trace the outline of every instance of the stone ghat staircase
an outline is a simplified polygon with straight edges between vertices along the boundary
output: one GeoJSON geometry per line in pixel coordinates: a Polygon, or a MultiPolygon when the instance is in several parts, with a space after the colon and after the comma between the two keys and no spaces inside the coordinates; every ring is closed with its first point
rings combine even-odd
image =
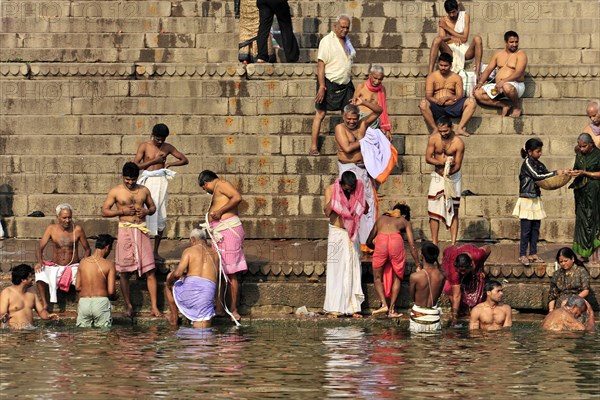
{"type": "MultiPolygon", "coordinates": [[[[337,172],[332,131],[340,117],[330,116],[323,125],[322,157],[306,156],[312,118],[315,74],[314,63],[243,66],[237,63],[237,25],[232,2],[218,1],[114,1],[20,2],[9,0],[2,2],[0,50],[0,207],[9,236],[37,239],[51,218],[27,218],[36,209],[50,216],[57,203],[70,201],[89,235],[115,231],[116,223],[99,217],[99,210],[108,188],[120,182],[120,170],[157,122],[167,123],[173,133],[169,141],[190,157],[190,165],[180,169],[170,188],[168,238],[184,237],[207,210],[209,199],[196,185],[197,172],[211,168],[234,182],[245,196],[241,211],[249,238],[326,238],[326,222],[322,217],[322,194],[337,172]]],[[[502,45],[502,33],[509,28],[518,31],[530,61],[523,119],[501,119],[494,110],[478,109],[468,128],[476,135],[466,140],[465,188],[479,195],[463,198],[461,239],[518,239],[518,221],[510,216],[518,188],[519,149],[532,134],[545,140],[544,162],[552,169],[572,166],[574,139],[587,122],[584,113],[586,101],[600,93],[599,5],[595,2],[540,2],[518,1],[498,3],[465,1],[464,5],[473,17],[471,32],[483,36],[486,56],[502,45]]],[[[423,94],[428,46],[436,32],[436,17],[442,13],[442,2],[408,1],[334,2],[292,1],[295,27],[302,46],[302,61],[312,61],[319,38],[329,30],[334,17],[343,12],[353,16],[352,36],[359,54],[354,71],[355,83],[364,79],[371,61],[385,65],[390,111],[401,159],[396,173],[379,190],[381,209],[402,198],[412,206],[418,237],[427,238],[426,196],[430,167],[423,162],[427,131],[416,107],[423,94]]],[[[542,239],[567,243],[573,235],[573,205],[570,191],[562,189],[544,194],[548,218],[542,225],[542,239]]]]}

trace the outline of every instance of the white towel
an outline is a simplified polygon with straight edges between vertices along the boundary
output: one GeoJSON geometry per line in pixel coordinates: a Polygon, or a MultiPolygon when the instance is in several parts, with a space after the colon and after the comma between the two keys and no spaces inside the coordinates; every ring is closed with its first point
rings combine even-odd
{"type": "Polygon", "coordinates": [[[365,136],[359,141],[365,167],[370,176],[375,179],[387,169],[392,156],[391,143],[380,129],[375,129],[368,127],[365,136]]]}
{"type": "Polygon", "coordinates": [[[152,215],[146,216],[146,222],[147,226],[150,231],[150,236],[156,236],[159,231],[163,231],[166,225],[168,194],[168,181],[173,179],[176,173],[176,172],[165,168],[152,171],[144,170],[136,183],[146,186],[150,191],[154,203],[156,207],[156,212],[152,215]]]}
{"type": "Polygon", "coordinates": [[[456,21],[454,29],[455,32],[461,34],[464,32],[465,26],[465,18],[466,12],[464,11],[460,11],[458,15],[457,21],[456,21]]]}

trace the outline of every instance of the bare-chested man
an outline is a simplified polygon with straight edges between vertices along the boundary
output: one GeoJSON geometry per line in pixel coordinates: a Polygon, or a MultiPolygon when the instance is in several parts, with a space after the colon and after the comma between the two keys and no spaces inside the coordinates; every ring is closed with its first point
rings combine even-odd
{"type": "MultiPolygon", "coordinates": [[[[205,170],[199,174],[198,180],[199,186],[212,196],[211,204],[207,216],[207,220],[211,232],[213,247],[217,245],[221,256],[221,266],[230,283],[230,310],[233,317],[237,320],[241,319],[238,309],[240,287],[238,274],[248,269],[244,253],[243,244],[246,235],[238,215],[238,206],[242,200],[241,194],[230,182],[217,176],[213,171],[205,170]]],[[[224,316],[224,293],[219,293],[216,309],[216,316],[224,316]]],[[[226,285],[222,285],[223,291],[226,285]]]]}
{"type": "Polygon", "coordinates": [[[76,326],[86,328],[90,327],[103,328],[110,328],[112,324],[111,309],[110,299],[114,296],[115,292],[116,269],[113,262],[106,260],[112,249],[113,237],[107,234],[100,234],[97,238],[93,255],[82,259],[79,268],[76,281],[76,288],[79,293],[78,313],[76,326]]]}
{"type": "Polygon", "coordinates": [[[409,328],[411,332],[428,332],[441,330],[441,311],[437,304],[443,288],[446,278],[443,271],[439,268],[438,259],[440,251],[438,247],[430,242],[425,242],[421,249],[421,260],[423,267],[410,275],[410,298],[413,303],[410,316],[410,324],[409,328]]]}
{"type": "Polygon", "coordinates": [[[590,123],[583,128],[582,133],[588,133],[592,138],[596,147],[600,149],[600,100],[592,100],[587,104],[586,111],[587,116],[590,118],[590,123]]]}
{"type": "Polygon", "coordinates": [[[133,307],[130,300],[129,281],[131,275],[137,271],[140,276],[146,276],[148,290],[151,302],[151,315],[158,317],[162,316],[157,306],[157,284],[155,274],[155,265],[151,242],[148,235],[148,230],[145,223],[146,216],[151,215],[156,211],[149,189],[136,183],[139,176],[139,168],[134,162],[126,162],[123,168],[123,183],[111,188],[102,206],[101,212],[103,217],[119,217],[117,250],[115,257],[116,271],[120,273],[121,290],[126,304],[126,316],[133,317],[133,307]]]}
{"type": "Polygon", "coordinates": [[[484,288],[487,297],[485,301],[477,305],[471,310],[469,326],[469,330],[483,330],[490,331],[512,326],[512,311],[510,305],[502,303],[503,293],[503,288],[501,283],[494,280],[485,283],[484,288]]]}
{"type": "Polygon", "coordinates": [[[375,289],[381,302],[380,308],[372,312],[373,316],[380,314],[387,313],[389,318],[399,318],[402,314],[395,313],[395,305],[400,292],[406,261],[404,239],[401,232],[405,232],[411,254],[418,269],[420,269],[420,264],[414,242],[414,237],[410,217],[410,208],[407,204],[397,203],[392,210],[386,212],[378,218],[367,240],[367,247],[374,249],[372,264],[373,276],[375,289]],[[390,306],[387,305],[387,298],[390,298],[390,306]]]}
{"type": "Polygon", "coordinates": [[[431,174],[431,181],[428,194],[428,212],[433,244],[438,245],[439,224],[441,220],[450,229],[452,245],[456,243],[459,223],[458,218],[458,212],[462,187],[462,176],[461,169],[465,148],[463,141],[453,133],[450,117],[442,116],[437,121],[437,132],[429,137],[426,153],[426,162],[436,168],[431,174]]]}
{"type": "Polygon", "coordinates": [[[326,277],[326,291],[323,309],[330,317],[334,318],[345,315],[351,315],[355,318],[362,318],[361,309],[361,303],[365,300],[361,285],[361,274],[360,251],[358,236],[359,225],[361,217],[369,209],[365,199],[363,184],[352,171],[346,171],[331,185],[326,188],[324,212],[329,219],[328,247],[326,277]]]}
{"type": "Polygon", "coordinates": [[[361,218],[359,230],[359,239],[362,251],[369,251],[366,245],[366,241],[375,222],[376,216],[375,198],[376,194],[374,186],[364,164],[361,149],[360,140],[364,138],[367,129],[379,116],[383,109],[380,105],[360,98],[354,98],[353,104],[345,105],[342,116],[344,122],[339,124],[335,127],[335,140],[337,145],[338,165],[339,177],[346,171],[353,171],[357,178],[363,182],[365,199],[368,205],[368,212],[361,218]],[[359,106],[364,106],[372,112],[368,115],[360,119],[359,106]]]}
{"type": "Polygon", "coordinates": [[[460,118],[456,133],[459,135],[470,136],[465,127],[475,111],[477,103],[472,97],[465,98],[463,84],[461,77],[457,74],[451,71],[452,55],[443,52],[439,57],[438,64],[438,70],[428,75],[426,79],[426,98],[422,100],[419,107],[422,115],[429,129],[431,129],[433,134],[437,133],[436,121],[443,116],[460,118]]]}
{"type": "Polygon", "coordinates": [[[474,36],[470,44],[468,43],[470,30],[470,16],[464,11],[459,11],[459,6],[457,0],[445,0],[444,6],[447,16],[440,18],[438,29],[438,35],[434,40],[430,51],[428,75],[433,73],[435,61],[439,52],[447,53],[453,56],[452,70],[457,73],[464,68],[465,60],[470,60],[474,58],[474,67],[476,80],[480,73],[483,50],[482,40],[480,36],[474,36]]]}
{"type": "Polygon", "coordinates": [[[178,319],[178,310],[191,321],[194,328],[203,328],[210,327],[212,319],[215,314],[214,304],[217,285],[218,264],[219,262],[217,253],[207,242],[207,232],[203,229],[193,229],[190,235],[191,246],[183,251],[178,268],[169,274],[166,281],[165,294],[170,309],[169,322],[176,327],[178,319]]]}
{"type": "MultiPolygon", "coordinates": [[[[374,64],[371,68],[366,82],[358,84],[354,93],[353,104],[359,98],[364,102],[368,102],[376,104],[382,107],[382,113],[369,127],[376,129],[381,129],[389,140],[391,140],[391,124],[387,110],[386,91],[382,83],[384,78],[384,70],[382,66],[374,64]]],[[[359,106],[360,113],[358,118],[363,118],[371,114],[372,110],[363,104],[359,106]]]]}
{"type": "Polygon", "coordinates": [[[73,210],[71,205],[64,203],[56,206],[57,223],[49,225],[41,238],[36,252],[37,262],[35,266],[35,277],[43,309],[48,309],[48,302],[46,296],[46,291],[48,287],[51,303],[57,303],[57,288],[68,291],[70,285],[75,283],[79,261],[79,245],[84,249],[84,256],[89,256],[91,252],[86,235],[82,227],[73,223],[73,210]],[[43,253],[48,243],[52,241],[52,260],[45,262],[43,258],[43,253]],[[59,285],[59,280],[64,283],[59,285]]]}
{"type": "Polygon", "coordinates": [[[34,276],[34,270],[30,265],[22,264],[13,268],[11,274],[11,280],[13,285],[2,290],[0,294],[0,322],[4,325],[12,329],[33,329],[33,314],[32,310],[35,309],[39,316],[44,320],[51,319],[58,320],[58,314],[50,314],[43,306],[39,299],[34,293],[28,292],[28,289],[33,286],[34,276]]]}
{"type": "Polygon", "coordinates": [[[518,48],[519,44],[519,37],[517,33],[513,31],[509,31],[504,34],[505,49],[495,52],[486,68],[482,73],[478,83],[474,91],[474,96],[478,102],[484,105],[501,108],[503,117],[508,115],[509,111],[512,109],[511,117],[516,118],[520,116],[522,111],[519,100],[523,95],[525,91],[525,85],[524,80],[527,63],[527,57],[525,53],[518,48]],[[495,76],[495,83],[484,84],[496,68],[498,69],[495,76]]]}
{"type": "Polygon", "coordinates": [[[146,186],[150,191],[157,210],[153,215],[149,215],[146,219],[147,226],[150,231],[150,236],[155,237],[154,246],[154,255],[155,261],[164,262],[164,258],[159,255],[158,251],[162,237],[166,224],[168,193],[168,182],[176,173],[168,168],[187,165],[189,162],[185,155],[178,151],[173,145],[165,142],[169,134],[169,129],[166,124],[159,123],[153,127],[151,139],[139,145],[134,161],[143,172],[137,183],[146,186]],[[171,162],[167,162],[167,158],[170,154],[178,160],[171,162]]]}
{"type": "Polygon", "coordinates": [[[542,324],[541,329],[544,330],[554,331],[573,330],[582,330],[595,331],[595,326],[594,313],[590,304],[585,300],[577,295],[571,295],[567,300],[565,306],[555,309],[547,315],[542,324]],[[579,321],[584,315],[588,318],[582,318],[586,321],[583,323],[579,321]]]}

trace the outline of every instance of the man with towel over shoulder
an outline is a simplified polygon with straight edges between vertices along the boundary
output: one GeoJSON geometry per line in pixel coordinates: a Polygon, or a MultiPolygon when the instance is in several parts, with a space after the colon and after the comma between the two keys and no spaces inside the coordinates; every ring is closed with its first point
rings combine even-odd
{"type": "Polygon", "coordinates": [[[165,295],[169,305],[170,313],[168,319],[172,326],[176,326],[178,319],[178,310],[191,321],[194,328],[205,328],[210,327],[212,319],[215,314],[214,301],[217,286],[216,282],[218,271],[218,254],[207,242],[207,232],[203,229],[193,229],[190,234],[191,246],[183,251],[178,267],[168,275],[165,288],[165,295]]]}

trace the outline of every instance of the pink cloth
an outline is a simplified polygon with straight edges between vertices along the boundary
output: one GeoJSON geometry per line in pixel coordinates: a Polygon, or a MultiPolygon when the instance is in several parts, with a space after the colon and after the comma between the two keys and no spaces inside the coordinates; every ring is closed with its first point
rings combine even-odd
{"type": "Polygon", "coordinates": [[[73,268],[65,268],[65,269],[59,280],[57,284],[58,289],[63,290],[61,291],[69,292],[73,276],[72,269],[73,268]]]}
{"type": "Polygon", "coordinates": [[[383,273],[383,281],[385,297],[390,299],[393,282],[393,273],[401,280],[403,279],[405,266],[406,256],[403,237],[400,233],[394,233],[392,234],[378,234],[375,240],[375,249],[372,258],[372,265],[374,269],[384,268],[383,273]]]}
{"type": "Polygon", "coordinates": [[[391,125],[387,108],[386,97],[382,83],[376,87],[372,86],[368,78],[365,84],[368,90],[375,93],[378,93],[378,103],[383,109],[383,110],[380,116],[380,126],[381,130],[386,131],[391,131],[391,125]]]}
{"type": "Polygon", "coordinates": [[[133,272],[137,271],[140,276],[155,268],[155,262],[153,252],[153,247],[149,235],[134,227],[119,227],[118,232],[117,245],[115,257],[115,264],[117,272],[133,272]]]}
{"type": "Polygon", "coordinates": [[[442,267],[446,275],[446,280],[443,291],[446,295],[451,295],[452,292],[451,287],[457,285],[461,285],[461,303],[471,308],[483,301],[483,286],[485,282],[485,275],[483,271],[484,263],[487,258],[485,250],[472,244],[467,244],[460,246],[452,245],[445,249],[443,254],[442,267]],[[468,254],[474,262],[475,266],[473,272],[462,278],[459,274],[454,265],[457,256],[464,253],[468,254]]]}
{"type": "Polygon", "coordinates": [[[364,186],[361,180],[357,180],[357,186],[348,199],[341,188],[340,179],[339,177],[334,183],[331,204],[332,211],[339,215],[342,219],[345,230],[347,231],[351,241],[354,241],[358,232],[360,220],[364,213],[366,206],[364,191],[364,186]]]}
{"type": "MultiPolygon", "coordinates": [[[[243,244],[245,237],[245,232],[242,225],[221,231],[222,239],[217,244],[219,250],[221,255],[222,266],[225,273],[228,275],[234,274],[248,269],[243,249],[243,244]]],[[[235,217],[235,216],[222,220],[212,221],[209,227],[214,228],[222,222],[235,217]]],[[[215,243],[213,243],[213,247],[215,247],[215,243]]]]}

